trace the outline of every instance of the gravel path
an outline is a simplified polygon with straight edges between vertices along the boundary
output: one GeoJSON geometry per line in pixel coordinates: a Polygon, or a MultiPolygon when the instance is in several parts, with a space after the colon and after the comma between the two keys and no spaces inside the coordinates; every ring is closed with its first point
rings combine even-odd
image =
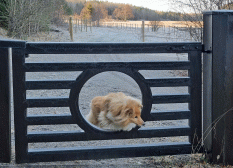
{"type": "MultiPolygon", "coordinates": [[[[197,160],[197,156],[189,155],[137,158],[97,160],[81,161],[59,162],[28,164],[16,165],[14,158],[14,149],[13,152],[12,164],[0,164],[0,166],[13,167],[33,167],[37,165],[49,167],[83,167],[151,167],[178,166],[193,162],[197,160]]],[[[82,89],[80,97],[80,108],[83,115],[86,115],[90,109],[89,105],[92,98],[101,95],[105,95],[110,92],[117,92],[121,91],[134,97],[141,99],[141,95],[140,90],[135,81],[128,76],[119,72],[104,72],[93,77],[86,83],[82,89]]],[[[84,62],[123,61],[155,61],[187,60],[187,54],[138,54],[126,55],[122,54],[90,55],[68,55],[30,55],[30,57],[26,59],[26,62],[34,62],[38,61],[42,62],[51,61],[62,62],[79,61],[84,62]]],[[[140,42],[140,32],[119,29],[101,28],[92,28],[92,32],[79,32],[74,35],[75,42],[140,42]]],[[[168,142],[175,142],[188,141],[188,137],[162,137],[164,138],[159,138],[124,140],[92,141],[84,142],[41,143],[35,143],[29,144],[29,148],[42,148],[92,146],[118,145],[123,143],[126,144],[138,144],[168,142]]],[[[26,73],[26,80],[35,79],[76,79],[80,72],[50,72],[48,73],[26,73]]],[[[57,125],[55,126],[28,126],[28,132],[35,131],[62,131],[81,130],[77,125],[57,125]]],[[[53,90],[27,91],[26,97],[70,96],[69,95],[70,90],[66,89],[61,90],[53,90]]],[[[33,114],[37,115],[46,114],[68,114],[70,113],[68,108],[39,108],[37,109],[28,109],[28,114],[33,114]]],[[[139,71],[145,77],[177,77],[181,74],[187,74],[185,71],[177,73],[173,71],[139,71]]],[[[183,126],[188,125],[188,120],[179,120],[177,121],[166,121],[146,122],[145,127],[178,126],[183,126]]],[[[174,87],[172,88],[152,88],[152,93],[157,94],[188,93],[188,87],[174,87]]],[[[157,111],[188,109],[188,103],[184,103],[182,104],[154,105],[152,110],[157,111]]],[[[52,32],[50,34],[50,38],[54,41],[69,41],[69,35],[66,28],[60,28],[60,33],[52,32]]],[[[156,42],[160,41],[165,42],[169,40],[163,38],[161,39],[154,37],[147,38],[148,42],[156,42]]],[[[163,35],[163,32],[157,31],[158,35],[163,35]]],[[[14,131],[12,128],[12,136],[14,135],[14,131]]],[[[11,140],[14,141],[14,136],[11,140]]]]}

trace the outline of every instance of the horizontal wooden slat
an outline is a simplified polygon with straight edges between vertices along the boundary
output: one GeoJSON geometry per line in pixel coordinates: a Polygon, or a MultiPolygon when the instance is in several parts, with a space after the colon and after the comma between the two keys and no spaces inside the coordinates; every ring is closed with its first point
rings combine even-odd
{"type": "Polygon", "coordinates": [[[99,146],[87,147],[64,148],[44,149],[29,149],[28,154],[29,162],[44,162],[74,160],[84,160],[99,159],[122,158],[135,157],[158,156],[164,155],[185,154],[190,154],[192,151],[192,145],[188,142],[181,142],[177,143],[172,143],[150,144],[145,144],[129,145],[109,146],[105,146],[97,147],[99,146]]]}
{"type": "Polygon", "coordinates": [[[49,42],[47,43],[43,43],[31,42],[26,44],[26,53],[29,54],[125,54],[130,53],[128,54],[137,53],[186,53],[190,51],[201,51],[202,49],[202,44],[200,43],[195,42],[183,43],[151,43],[53,43],[49,42]]]}
{"type": "Polygon", "coordinates": [[[191,97],[190,94],[184,94],[182,95],[153,95],[153,104],[159,104],[174,103],[186,103],[190,102],[191,97]]]}
{"type": "Polygon", "coordinates": [[[26,81],[26,89],[28,90],[45,89],[71,89],[73,84],[74,84],[75,80],[42,80],[44,81],[40,80],[41,81],[35,80],[30,80],[26,81]]]}
{"type": "Polygon", "coordinates": [[[76,124],[73,120],[71,115],[30,115],[26,117],[27,125],[44,125],[61,124],[76,124]]]}
{"type": "Polygon", "coordinates": [[[107,71],[116,70],[118,70],[130,68],[137,70],[185,70],[190,69],[190,62],[188,61],[175,61],[169,62],[171,61],[168,61],[164,62],[80,62],[76,63],[72,62],[68,63],[25,63],[24,68],[25,66],[25,72],[37,72],[58,71],[83,71],[89,69],[99,69],[107,71]]]}
{"type": "Polygon", "coordinates": [[[180,95],[176,94],[178,95],[153,95],[153,104],[174,103],[186,103],[190,102],[191,97],[190,94],[186,94],[180,95]]]}
{"type": "Polygon", "coordinates": [[[184,77],[182,78],[163,78],[151,79],[147,79],[145,80],[147,84],[151,87],[165,87],[180,86],[189,86],[191,85],[191,81],[189,77],[184,77]]]}
{"type": "Polygon", "coordinates": [[[48,98],[27,98],[27,101],[28,107],[67,107],[69,106],[68,103],[69,98],[67,97],[53,97],[55,98],[50,97],[48,98]]]}
{"type": "MultiPolygon", "coordinates": [[[[71,115],[30,115],[26,117],[27,124],[30,125],[44,125],[61,124],[76,124],[73,120],[71,115]]],[[[151,112],[151,117],[148,118],[147,121],[151,121],[166,120],[172,120],[189,119],[191,116],[191,112],[188,110],[184,110],[186,111],[168,111],[164,112],[160,111],[155,112],[151,112]]]]}
{"type": "Polygon", "coordinates": [[[188,110],[184,111],[172,111],[162,112],[158,111],[154,112],[151,112],[151,117],[147,119],[149,119],[151,121],[168,120],[177,120],[186,119],[190,119],[191,115],[191,112],[188,110]]]}
{"type": "Polygon", "coordinates": [[[26,48],[26,41],[16,40],[8,40],[0,39],[0,48],[22,48],[22,49],[26,48]]]}
{"type": "Polygon", "coordinates": [[[64,132],[66,131],[58,132],[29,132],[27,136],[28,138],[28,142],[52,142],[73,141],[79,141],[94,140],[98,140],[119,139],[123,139],[140,138],[145,138],[160,137],[181,136],[189,136],[190,134],[190,127],[185,126],[182,126],[178,127],[170,127],[146,128],[142,128],[137,131],[123,132],[110,132],[107,134],[103,132],[104,133],[93,133],[89,134],[84,132],[76,131],[70,132],[72,131],[64,132]]]}

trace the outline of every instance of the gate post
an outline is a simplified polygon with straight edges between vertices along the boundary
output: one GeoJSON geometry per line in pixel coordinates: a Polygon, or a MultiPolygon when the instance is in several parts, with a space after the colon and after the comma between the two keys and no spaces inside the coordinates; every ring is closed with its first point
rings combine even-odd
{"type": "Polygon", "coordinates": [[[211,161],[218,163],[230,164],[233,165],[233,110],[231,109],[233,106],[233,11],[220,10],[218,11],[214,11],[204,12],[204,49],[205,51],[203,59],[203,118],[204,144],[207,151],[210,154],[209,157],[211,161]],[[209,127],[213,128],[210,131],[209,127]]]}
{"type": "Polygon", "coordinates": [[[10,97],[9,68],[9,49],[7,48],[1,48],[1,45],[0,48],[0,162],[8,163],[10,162],[11,154],[11,124],[10,105],[10,97]]]}

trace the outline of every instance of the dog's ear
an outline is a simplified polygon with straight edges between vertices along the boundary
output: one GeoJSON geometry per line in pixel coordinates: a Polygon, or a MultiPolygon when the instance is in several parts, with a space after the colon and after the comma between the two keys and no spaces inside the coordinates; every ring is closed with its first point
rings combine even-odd
{"type": "Polygon", "coordinates": [[[132,109],[128,109],[127,111],[126,109],[126,113],[128,116],[132,116],[133,114],[133,110],[132,109]]]}

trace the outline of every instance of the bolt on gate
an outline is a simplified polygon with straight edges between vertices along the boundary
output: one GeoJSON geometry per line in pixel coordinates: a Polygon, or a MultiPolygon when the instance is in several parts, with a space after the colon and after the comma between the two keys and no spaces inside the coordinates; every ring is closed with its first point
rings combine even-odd
{"type": "MultiPolygon", "coordinates": [[[[182,154],[188,154],[192,152],[192,147],[197,146],[201,137],[202,126],[201,109],[201,57],[202,47],[201,43],[38,43],[22,42],[17,46],[12,45],[15,41],[1,41],[1,44],[8,44],[8,47],[12,47],[13,75],[14,111],[16,163],[32,162],[59,161],[82,159],[80,160],[128,157],[138,157],[182,154]],[[189,119],[189,126],[141,128],[137,127],[129,132],[125,132],[121,131],[115,132],[100,129],[88,123],[80,112],[79,103],[79,97],[80,91],[88,79],[102,72],[115,71],[124,73],[135,80],[141,90],[143,107],[142,112],[142,117],[144,121],[171,120],[189,119]],[[37,62],[29,63],[25,62],[25,56],[32,54],[134,54],[137,53],[188,53],[188,61],[172,61],[130,62],[65,62],[61,63],[55,62],[37,62]],[[173,136],[189,136],[189,142],[164,143],[135,145],[102,146],[98,147],[93,146],[83,147],[44,149],[28,149],[28,143],[60,142],[123,139],[163,137],[171,137],[173,136]],[[26,80],[25,75],[28,72],[60,72],[81,71],[76,80],[26,80]],[[169,78],[154,78],[148,79],[143,77],[138,70],[188,70],[189,77],[169,78]],[[33,125],[55,125],[58,124],[77,124],[84,131],[76,131],[32,132],[27,131],[28,126],[33,125]],[[39,90],[42,89],[70,89],[70,97],[26,98],[26,91],[31,90],[39,90]],[[70,115],[27,115],[27,108],[42,108],[44,107],[70,107],[70,115]],[[189,90],[189,94],[161,95],[152,95],[151,87],[176,87],[178,86],[188,86],[189,90]],[[156,112],[151,111],[152,104],[166,104],[169,103],[189,103],[189,110],[156,112]]],[[[8,57],[5,53],[2,57],[8,57]]]]}

